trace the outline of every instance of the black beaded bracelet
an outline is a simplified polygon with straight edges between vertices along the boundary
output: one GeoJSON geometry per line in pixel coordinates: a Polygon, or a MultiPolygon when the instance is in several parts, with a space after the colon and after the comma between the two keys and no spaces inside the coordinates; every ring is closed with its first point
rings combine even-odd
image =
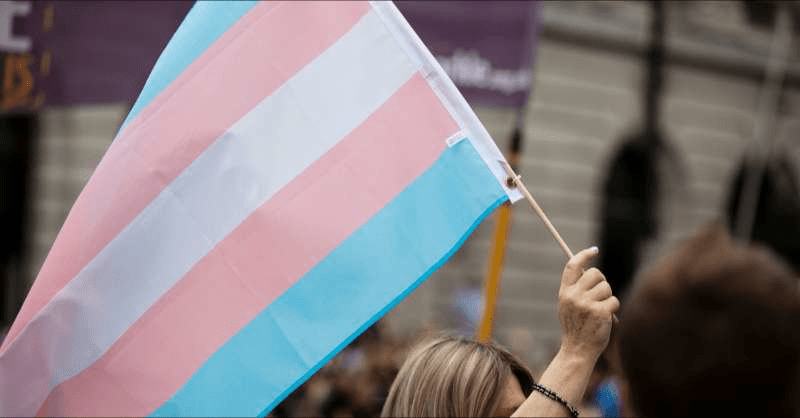
{"type": "Polygon", "coordinates": [[[570,405],[562,398],[554,392],[534,382],[532,388],[541,393],[552,400],[558,402],[567,409],[572,417],[577,418],[579,415],[578,410],[570,405]]]}

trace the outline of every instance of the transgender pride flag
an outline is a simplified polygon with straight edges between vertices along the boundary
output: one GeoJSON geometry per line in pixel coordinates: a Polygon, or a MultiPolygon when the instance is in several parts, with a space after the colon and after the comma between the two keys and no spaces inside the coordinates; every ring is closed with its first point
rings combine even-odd
{"type": "Polygon", "coordinates": [[[0,415],[249,416],[266,413],[442,264],[481,220],[502,202],[520,197],[505,187],[501,153],[445,74],[391,2],[202,2],[196,4],[163,52],[130,115],[72,209],[26,301],[0,351],[0,415]]]}

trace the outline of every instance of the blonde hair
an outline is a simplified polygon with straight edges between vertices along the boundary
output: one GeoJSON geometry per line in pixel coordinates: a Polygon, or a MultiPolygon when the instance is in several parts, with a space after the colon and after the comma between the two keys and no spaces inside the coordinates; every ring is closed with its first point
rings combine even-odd
{"type": "Polygon", "coordinates": [[[422,343],[412,351],[400,369],[391,387],[380,416],[427,417],[465,417],[490,416],[498,407],[506,381],[512,375],[516,377],[525,395],[530,395],[533,379],[530,371],[505,349],[492,343],[484,343],[460,337],[442,336],[422,343]]]}

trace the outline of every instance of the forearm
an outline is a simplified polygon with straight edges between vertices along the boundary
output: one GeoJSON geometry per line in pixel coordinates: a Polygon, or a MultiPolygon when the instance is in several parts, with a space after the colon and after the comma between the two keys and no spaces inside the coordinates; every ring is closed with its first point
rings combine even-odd
{"type": "MultiPolygon", "coordinates": [[[[540,385],[556,393],[570,405],[577,408],[580,404],[587,386],[596,361],[594,358],[567,351],[561,348],[539,380],[540,385]]],[[[535,390],[512,416],[517,417],[540,417],[544,416],[553,417],[565,417],[570,415],[567,409],[559,403],[535,390]]]]}
{"type": "MultiPolygon", "coordinates": [[[[598,255],[597,247],[580,251],[568,261],[562,274],[562,282],[559,291],[559,319],[562,331],[561,347],[540,379],[539,384],[555,394],[573,408],[577,408],[580,404],[599,355],[608,345],[612,324],[612,317],[619,307],[619,301],[613,296],[611,288],[601,271],[595,268],[586,268],[589,261],[598,255]]],[[[535,390],[511,416],[570,416],[570,411],[561,403],[535,390]]]]}

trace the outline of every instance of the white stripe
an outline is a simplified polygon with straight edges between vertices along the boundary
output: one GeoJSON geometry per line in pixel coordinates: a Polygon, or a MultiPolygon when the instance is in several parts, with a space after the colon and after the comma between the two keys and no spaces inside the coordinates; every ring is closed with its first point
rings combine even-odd
{"type": "Polygon", "coordinates": [[[10,361],[26,358],[33,376],[49,379],[50,391],[29,393],[24,384],[0,384],[0,415],[33,415],[54,386],[74,376],[92,364],[141,316],[203,257],[250,214],[359,125],[397,91],[418,70],[373,11],[369,12],[345,35],[229,129],[169,185],[62,290],[36,317],[0,358],[0,376],[13,365],[10,361]]]}

